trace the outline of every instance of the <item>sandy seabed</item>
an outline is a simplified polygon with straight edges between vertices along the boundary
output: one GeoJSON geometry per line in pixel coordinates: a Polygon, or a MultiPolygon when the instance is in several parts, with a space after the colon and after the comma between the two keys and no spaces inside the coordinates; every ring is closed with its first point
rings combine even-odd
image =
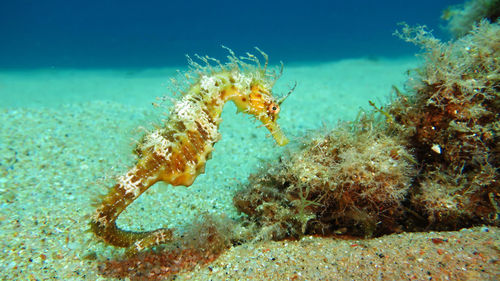
{"type": "MultiPolygon", "coordinates": [[[[175,69],[123,70],[49,70],[0,71],[0,247],[0,280],[106,280],[97,270],[99,263],[108,257],[117,256],[121,251],[98,243],[91,233],[87,232],[89,217],[94,210],[91,205],[113,180],[133,163],[132,151],[134,142],[155,123],[160,123],[164,117],[162,109],[151,106],[157,96],[169,95],[169,77],[175,76],[175,69]]],[[[212,263],[178,275],[176,280],[394,280],[498,280],[500,275],[498,262],[500,246],[499,228],[479,227],[455,232],[397,234],[370,240],[341,240],[333,238],[305,237],[299,241],[264,242],[233,247],[212,263]]],[[[277,157],[283,149],[276,146],[265,130],[245,116],[235,113],[235,106],[229,103],[224,112],[221,128],[222,140],[218,143],[204,175],[199,176],[191,188],[175,187],[159,184],[151,188],[127,209],[117,222],[125,228],[138,230],[171,227],[181,230],[202,213],[224,214],[236,220],[239,216],[232,204],[232,196],[240,184],[263,163],[277,157]]],[[[312,65],[288,65],[274,90],[284,94],[297,82],[296,90],[283,105],[279,122],[292,141],[298,141],[313,130],[333,128],[339,120],[353,120],[361,107],[368,108],[368,99],[380,104],[386,103],[393,84],[403,89],[406,71],[419,64],[414,58],[395,60],[355,59],[312,65]]]]}

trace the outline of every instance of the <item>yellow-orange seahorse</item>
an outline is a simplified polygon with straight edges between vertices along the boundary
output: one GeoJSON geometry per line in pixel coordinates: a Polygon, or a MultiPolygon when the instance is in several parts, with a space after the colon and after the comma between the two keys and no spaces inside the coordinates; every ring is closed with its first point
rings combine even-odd
{"type": "Polygon", "coordinates": [[[280,105],[291,92],[277,100],[272,94],[272,87],[281,74],[282,69],[269,71],[267,55],[258,49],[265,59],[265,65],[261,66],[256,56],[247,53],[247,57],[237,58],[229,48],[229,63],[223,65],[213,58],[197,57],[207,65],[201,65],[188,58],[195,75],[179,100],[175,101],[169,117],[162,128],[154,130],[144,136],[137,146],[138,162],[125,174],[118,178],[116,183],[103,198],[90,222],[91,230],[106,243],[120,247],[128,247],[133,250],[139,250],[172,240],[173,234],[171,229],[164,228],[145,232],[135,232],[121,229],[116,225],[116,221],[121,212],[144,192],[158,181],[163,181],[172,185],[190,186],[198,175],[204,172],[205,163],[210,157],[214,144],[221,138],[218,129],[221,120],[220,116],[226,101],[233,101],[239,111],[252,115],[263,123],[279,145],[286,145],[288,141],[277,123],[280,105]],[[211,66],[210,61],[216,62],[216,66],[211,66]],[[247,63],[242,60],[252,61],[247,63]]]}

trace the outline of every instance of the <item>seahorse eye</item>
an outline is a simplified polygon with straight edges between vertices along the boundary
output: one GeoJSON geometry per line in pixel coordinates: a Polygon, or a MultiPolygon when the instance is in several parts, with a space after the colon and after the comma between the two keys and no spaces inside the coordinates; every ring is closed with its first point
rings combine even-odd
{"type": "Polygon", "coordinates": [[[280,110],[279,106],[275,103],[271,103],[268,108],[268,112],[272,114],[278,114],[280,110]]]}

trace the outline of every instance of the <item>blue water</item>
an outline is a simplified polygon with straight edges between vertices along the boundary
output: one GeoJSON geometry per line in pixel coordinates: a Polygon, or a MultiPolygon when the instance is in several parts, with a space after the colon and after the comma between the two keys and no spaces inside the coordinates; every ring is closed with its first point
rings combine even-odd
{"type": "Polygon", "coordinates": [[[405,21],[411,24],[427,24],[440,39],[448,36],[440,27],[445,23],[439,18],[445,7],[463,2],[458,0],[432,0],[410,1],[393,0],[381,1],[329,1],[325,0],[295,1],[249,1],[169,1],[165,0],[143,1],[116,0],[84,1],[51,0],[47,1],[31,0],[0,1],[0,68],[34,68],[61,67],[84,68],[149,67],[185,65],[184,54],[198,53],[219,57],[227,55],[219,46],[223,43],[239,53],[257,46],[266,51],[272,59],[283,60],[288,63],[331,60],[349,57],[391,57],[415,54],[415,48],[391,35],[399,22],[405,21]]]}

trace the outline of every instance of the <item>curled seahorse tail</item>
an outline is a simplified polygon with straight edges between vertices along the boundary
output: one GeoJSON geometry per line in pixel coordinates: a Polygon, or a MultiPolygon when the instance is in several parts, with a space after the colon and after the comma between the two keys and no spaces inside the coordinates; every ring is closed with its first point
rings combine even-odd
{"type": "Polygon", "coordinates": [[[137,251],[138,250],[167,242],[172,238],[173,234],[172,230],[164,228],[152,231],[140,232],[136,232],[124,230],[117,227],[115,222],[109,225],[102,225],[93,221],[91,223],[91,231],[93,232],[107,243],[114,246],[128,248],[134,247],[137,251]]]}
{"type": "Polygon", "coordinates": [[[122,211],[126,209],[132,202],[150,187],[155,184],[158,180],[153,178],[146,180],[141,179],[142,176],[140,166],[136,166],[123,176],[118,179],[118,183],[112,188],[104,198],[100,206],[92,218],[90,225],[91,231],[105,242],[114,246],[129,248],[133,247],[137,250],[164,243],[171,240],[173,235],[172,230],[163,228],[152,231],[138,232],[130,231],[121,229],[116,225],[116,221],[122,211]]]}

